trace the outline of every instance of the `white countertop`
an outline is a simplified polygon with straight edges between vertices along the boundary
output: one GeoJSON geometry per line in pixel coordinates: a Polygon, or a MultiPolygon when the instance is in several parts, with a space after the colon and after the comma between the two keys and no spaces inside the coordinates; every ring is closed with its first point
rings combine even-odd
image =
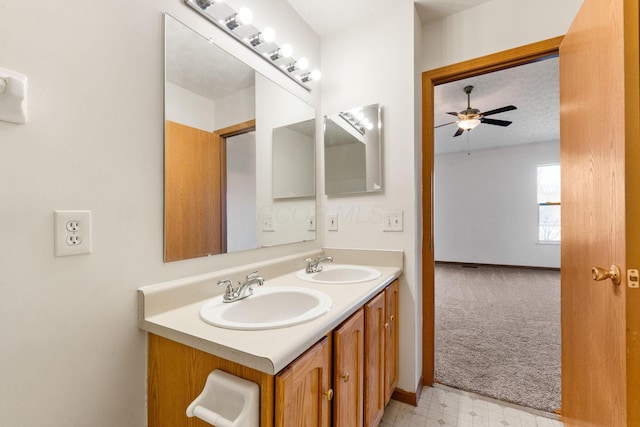
{"type": "MultiPolygon", "coordinates": [[[[400,266],[387,266],[369,265],[381,271],[381,278],[366,282],[347,284],[318,284],[304,281],[296,277],[295,271],[266,279],[263,287],[278,286],[295,286],[320,290],[332,298],[332,306],[329,312],[309,322],[289,327],[266,330],[249,331],[220,328],[204,322],[199,316],[199,311],[203,304],[222,290],[214,285],[218,278],[214,275],[189,278],[179,281],[139,288],[139,327],[144,330],[200,350],[269,374],[276,374],[310,347],[355,312],[402,273],[401,266],[402,255],[400,254],[400,266]],[[173,298],[182,291],[190,296],[173,298]],[[202,290],[212,287],[208,296],[202,290]]],[[[255,289],[256,294],[260,292],[260,287],[255,289]]]]}

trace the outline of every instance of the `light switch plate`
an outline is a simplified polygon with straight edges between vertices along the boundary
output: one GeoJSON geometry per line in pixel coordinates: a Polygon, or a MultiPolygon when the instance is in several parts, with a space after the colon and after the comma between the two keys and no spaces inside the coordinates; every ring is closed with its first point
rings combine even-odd
{"type": "Polygon", "coordinates": [[[403,211],[384,211],[383,214],[383,231],[388,232],[403,232],[403,211]]]}
{"type": "Polygon", "coordinates": [[[307,231],[316,231],[316,220],[314,215],[313,215],[307,218],[307,231]]]}
{"type": "Polygon", "coordinates": [[[328,226],[328,230],[331,231],[338,231],[338,215],[335,213],[329,213],[327,217],[328,226]]]}

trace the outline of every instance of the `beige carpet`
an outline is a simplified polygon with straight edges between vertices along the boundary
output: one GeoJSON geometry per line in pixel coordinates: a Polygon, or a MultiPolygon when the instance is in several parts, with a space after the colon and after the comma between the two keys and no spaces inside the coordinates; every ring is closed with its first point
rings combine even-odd
{"type": "Polygon", "coordinates": [[[437,263],[436,268],[435,382],[490,397],[549,412],[553,412],[560,407],[560,279],[558,271],[483,266],[471,268],[453,264],[437,263]]]}

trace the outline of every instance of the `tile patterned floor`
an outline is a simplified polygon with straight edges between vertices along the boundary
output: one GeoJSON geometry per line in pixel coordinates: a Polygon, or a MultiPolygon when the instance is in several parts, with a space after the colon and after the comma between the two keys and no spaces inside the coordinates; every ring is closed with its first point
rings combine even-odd
{"type": "Polygon", "coordinates": [[[453,390],[445,390],[438,388],[425,387],[417,407],[392,400],[386,408],[380,427],[522,427],[563,427],[563,423],[555,420],[482,399],[476,396],[471,397],[465,393],[459,393],[453,390]]]}

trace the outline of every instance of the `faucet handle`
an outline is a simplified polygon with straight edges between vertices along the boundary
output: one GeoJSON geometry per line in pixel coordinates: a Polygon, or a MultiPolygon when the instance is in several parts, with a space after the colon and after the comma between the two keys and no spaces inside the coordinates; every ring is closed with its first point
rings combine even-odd
{"type": "Polygon", "coordinates": [[[228,279],[222,279],[224,280],[219,280],[217,283],[218,286],[224,285],[228,287],[233,285],[233,284],[232,280],[228,279]]]}
{"type": "Polygon", "coordinates": [[[251,279],[256,278],[258,274],[258,271],[256,270],[246,275],[246,279],[247,281],[251,279]]]}

